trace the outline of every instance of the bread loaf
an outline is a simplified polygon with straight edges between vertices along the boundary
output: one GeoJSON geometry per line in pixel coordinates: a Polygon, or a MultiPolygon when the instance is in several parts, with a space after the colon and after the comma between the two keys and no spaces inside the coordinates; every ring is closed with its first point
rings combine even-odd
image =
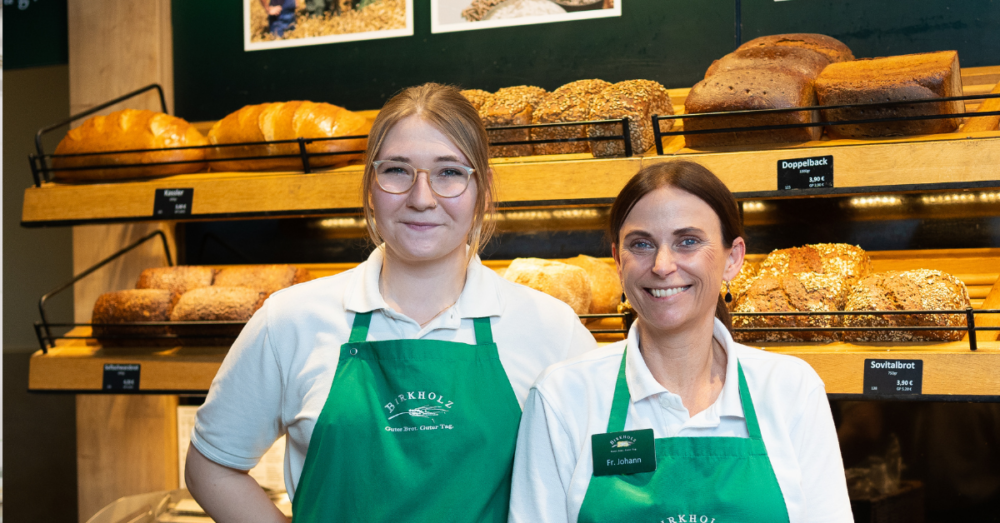
{"type": "Polygon", "coordinates": [[[776,46],[802,48],[818,52],[826,56],[831,63],[848,61],[854,59],[852,52],[847,46],[838,40],[822,34],[795,33],[791,34],[782,34],[759,37],[742,44],[737,51],[760,47],[767,47],[776,46]]]}
{"type": "MultiPolygon", "coordinates": [[[[206,138],[185,120],[165,114],[144,110],[126,109],[87,119],[82,125],[69,131],[56,147],[56,155],[208,145],[206,138]]],[[[53,158],[53,180],[61,182],[102,181],[163,176],[198,172],[204,170],[205,149],[183,149],[129,153],[118,153],[102,155],[53,158]],[[134,167],[88,169],[68,171],[60,169],[97,166],[102,165],[148,164],[157,162],[191,162],[165,165],[142,165],[134,167]]]]}
{"type": "MultiPolygon", "coordinates": [[[[267,296],[267,292],[247,287],[235,287],[213,286],[196,289],[183,294],[172,311],[171,320],[176,322],[195,321],[222,321],[245,322],[262,306],[267,296]]],[[[242,330],[242,325],[178,325],[173,328],[180,338],[180,342],[185,345],[207,345],[214,346],[231,344],[242,330]]]]}
{"type": "MultiPolygon", "coordinates": [[[[766,273],[760,274],[736,303],[733,313],[788,312],[811,312],[818,313],[839,311],[843,306],[847,290],[844,280],[839,275],[808,272],[801,272],[777,276],[766,273]]],[[[804,315],[800,316],[761,316],[755,317],[733,316],[733,328],[837,327],[841,323],[838,316],[804,315]]],[[[766,331],[762,332],[738,332],[733,336],[740,341],[759,341],[770,342],[793,341],[835,341],[836,332],[794,331],[766,331]]]]}
{"type": "MultiPolygon", "coordinates": [[[[481,107],[480,112],[484,124],[487,128],[494,127],[525,125],[531,124],[534,108],[540,104],[547,92],[540,87],[530,86],[515,86],[500,89],[481,107]]],[[[488,137],[491,143],[504,142],[525,141],[529,140],[529,129],[518,129],[516,130],[500,130],[494,131],[488,130],[488,137]]],[[[490,157],[528,156],[532,154],[531,144],[507,146],[490,146],[490,157]]]]}
{"type": "MultiPolygon", "coordinates": [[[[815,105],[815,95],[811,78],[782,67],[762,67],[755,69],[738,69],[719,72],[697,83],[691,90],[685,102],[685,112],[689,114],[747,110],[794,108],[808,108],[815,105]]],[[[781,142],[800,142],[818,140],[822,133],[821,127],[804,127],[800,128],[697,134],[684,134],[687,147],[765,144],[781,142]]],[[[814,109],[782,113],[692,118],[684,118],[684,131],[811,123],[819,122],[818,113],[814,109]]]]}
{"type": "Polygon", "coordinates": [[[187,291],[212,285],[215,269],[210,267],[192,266],[177,266],[145,269],[140,275],[136,284],[136,289],[158,289],[167,290],[179,296],[187,291]]]}
{"type": "MultiPolygon", "coordinates": [[[[532,123],[554,123],[586,121],[589,117],[591,105],[596,95],[612,84],[598,79],[575,81],[560,87],[546,96],[532,114],[532,123]]],[[[564,127],[538,128],[531,130],[532,140],[579,138],[587,138],[587,126],[568,126],[564,127]]],[[[552,154],[583,153],[591,151],[588,142],[569,142],[563,143],[533,144],[533,154],[552,154]]]]}
{"type": "MultiPolygon", "coordinates": [[[[125,324],[141,322],[170,322],[174,294],[168,290],[154,289],[132,289],[101,294],[95,303],[92,316],[92,324],[125,324]]],[[[161,346],[174,344],[174,340],[147,337],[170,334],[169,328],[164,326],[108,326],[94,325],[92,334],[103,346],[161,346]]]]}
{"type": "MultiPolygon", "coordinates": [[[[970,117],[965,123],[962,128],[962,132],[976,132],[997,130],[1000,125],[1000,115],[980,117],[970,117]]],[[[1000,98],[993,98],[991,99],[985,99],[980,105],[976,111],[976,113],[1000,111],[1000,98]]],[[[990,94],[1000,94],[1000,83],[996,83],[998,84],[991,90],[990,94]]]]}
{"type": "Polygon", "coordinates": [[[475,89],[468,90],[462,90],[461,93],[464,97],[470,101],[470,102],[477,111],[481,111],[481,109],[487,102],[493,98],[493,94],[483,90],[475,89]]]}
{"type": "MultiPolygon", "coordinates": [[[[866,103],[878,101],[899,101],[961,96],[963,92],[957,51],[939,52],[887,57],[832,64],[823,70],[816,80],[817,95],[820,105],[840,105],[866,103]]],[[[961,122],[961,117],[926,120],[918,120],[829,126],[826,131],[831,138],[865,138],[944,133],[955,131],[961,122]]],[[[911,116],[926,116],[946,114],[959,114],[964,112],[964,101],[889,105],[823,110],[822,118],[829,122],[911,116]]]]}
{"type": "Polygon", "coordinates": [[[838,244],[825,243],[772,251],[759,266],[760,274],[782,275],[803,272],[811,272],[840,275],[848,288],[860,279],[871,273],[871,260],[867,253],[859,247],[847,244],[838,244]]]}
{"type": "Polygon", "coordinates": [[[230,267],[219,270],[215,276],[213,286],[232,287],[246,287],[261,291],[268,295],[282,289],[311,279],[307,270],[290,265],[261,265],[257,266],[248,266],[230,267]]]}
{"type": "MultiPolygon", "coordinates": [[[[963,310],[971,305],[966,287],[958,278],[940,271],[921,269],[909,271],[893,271],[873,274],[861,280],[851,288],[844,311],[940,310],[963,310]]],[[[964,315],[915,314],[911,315],[876,315],[844,316],[845,327],[884,327],[929,326],[964,327],[966,323],[964,315]]],[[[965,331],[849,331],[844,333],[844,341],[867,342],[910,341],[957,341],[963,338],[965,331]]]]}
{"type": "Polygon", "coordinates": [[[564,263],[578,267],[585,271],[591,290],[591,302],[588,310],[590,314],[612,314],[617,312],[618,306],[621,302],[622,288],[617,272],[612,266],[605,262],[589,256],[581,255],[573,258],[565,259],[564,263]]]}
{"type": "MultiPolygon", "coordinates": [[[[674,114],[672,103],[667,90],[658,82],[647,80],[629,80],[614,84],[600,92],[592,103],[588,120],[600,120],[628,118],[633,154],[641,154],[654,145],[654,137],[651,116],[655,114],[663,116],[674,114]]],[[[623,143],[617,140],[591,142],[590,146],[594,157],[606,157],[623,156],[625,152],[623,143]]],[[[621,124],[599,124],[588,127],[588,134],[591,138],[622,135],[621,124]]],[[[660,122],[661,131],[669,131],[673,125],[673,120],[665,120],[660,122]]]]}
{"type": "Polygon", "coordinates": [[[777,68],[787,69],[812,79],[816,78],[825,67],[831,63],[828,57],[820,52],[805,48],[785,46],[762,46],[742,49],[729,54],[720,59],[713,62],[706,72],[705,79],[717,73],[742,69],[777,68]]]}
{"type": "Polygon", "coordinates": [[[550,295],[568,304],[576,314],[587,314],[590,308],[591,300],[591,292],[589,280],[586,271],[579,267],[559,262],[533,258],[517,258],[511,262],[504,274],[505,279],[527,286],[550,295]]]}
{"type": "MultiPolygon", "coordinates": [[[[332,104],[303,101],[290,101],[246,106],[218,121],[210,130],[208,138],[212,145],[248,142],[291,140],[299,138],[329,138],[347,136],[367,135],[370,129],[371,122],[363,116],[332,104]]],[[[285,144],[223,147],[208,149],[208,159],[217,159],[264,156],[300,155],[299,143],[285,144]]],[[[300,157],[256,160],[238,160],[210,162],[210,168],[215,171],[302,170],[303,165],[300,157]]],[[[366,150],[367,138],[318,141],[306,145],[307,152],[316,154],[366,150]]],[[[362,158],[362,153],[345,155],[311,156],[309,162],[311,168],[333,166],[362,158]]]]}

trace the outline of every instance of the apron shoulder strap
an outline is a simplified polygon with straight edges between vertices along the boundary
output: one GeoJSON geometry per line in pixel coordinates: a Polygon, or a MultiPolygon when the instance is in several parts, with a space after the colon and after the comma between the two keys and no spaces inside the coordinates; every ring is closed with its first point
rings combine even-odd
{"type": "Polygon", "coordinates": [[[494,343],[492,334],[490,317],[478,317],[473,319],[477,346],[478,345],[489,345],[494,343]]]}
{"type": "Polygon", "coordinates": [[[358,343],[365,342],[367,339],[372,313],[371,311],[367,312],[361,313],[356,313],[348,342],[351,343],[358,343]]]}
{"type": "Polygon", "coordinates": [[[741,404],[743,409],[749,435],[751,439],[758,440],[762,439],[758,420],[741,364],[738,361],[738,379],[741,404]]]}
{"type": "Polygon", "coordinates": [[[628,408],[630,401],[630,394],[628,389],[625,371],[626,367],[626,362],[627,346],[622,357],[612,402],[612,407],[607,430],[608,433],[624,431],[628,408]]]}

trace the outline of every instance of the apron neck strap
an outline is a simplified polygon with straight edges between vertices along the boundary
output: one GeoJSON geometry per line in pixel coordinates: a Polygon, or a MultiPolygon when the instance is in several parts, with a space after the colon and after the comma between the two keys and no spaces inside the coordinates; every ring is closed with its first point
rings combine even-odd
{"type": "MultiPolygon", "coordinates": [[[[623,354],[617,378],[607,430],[608,433],[625,431],[624,430],[630,398],[626,377],[627,346],[623,354]]],[[[739,391],[741,403],[746,421],[748,432],[750,439],[761,440],[761,436],[759,424],[741,364],[737,361],[739,391]]]]}
{"type": "MultiPolygon", "coordinates": [[[[372,311],[361,313],[356,313],[353,323],[348,342],[351,343],[360,343],[366,341],[372,316],[372,311]]],[[[490,317],[479,317],[473,319],[477,345],[490,345],[494,343],[492,334],[490,317]]]]}

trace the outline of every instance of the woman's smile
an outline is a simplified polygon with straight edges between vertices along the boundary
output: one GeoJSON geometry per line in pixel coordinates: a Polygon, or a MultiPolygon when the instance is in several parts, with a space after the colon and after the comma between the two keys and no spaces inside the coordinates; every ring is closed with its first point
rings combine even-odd
{"type": "Polygon", "coordinates": [[[654,288],[645,288],[646,292],[656,299],[666,299],[677,295],[688,290],[692,287],[690,284],[685,286],[662,287],[654,288]]]}

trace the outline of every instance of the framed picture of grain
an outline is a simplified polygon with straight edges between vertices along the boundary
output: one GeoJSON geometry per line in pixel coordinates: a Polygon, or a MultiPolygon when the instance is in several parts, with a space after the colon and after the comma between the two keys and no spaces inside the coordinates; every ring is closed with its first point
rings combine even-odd
{"type": "Polygon", "coordinates": [[[621,0],[431,0],[432,33],[439,33],[515,26],[621,16],[621,0]]]}
{"type": "Polygon", "coordinates": [[[244,0],[244,50],[249,51],[397,37],[413,35],[413,0],[244,0]]]}

